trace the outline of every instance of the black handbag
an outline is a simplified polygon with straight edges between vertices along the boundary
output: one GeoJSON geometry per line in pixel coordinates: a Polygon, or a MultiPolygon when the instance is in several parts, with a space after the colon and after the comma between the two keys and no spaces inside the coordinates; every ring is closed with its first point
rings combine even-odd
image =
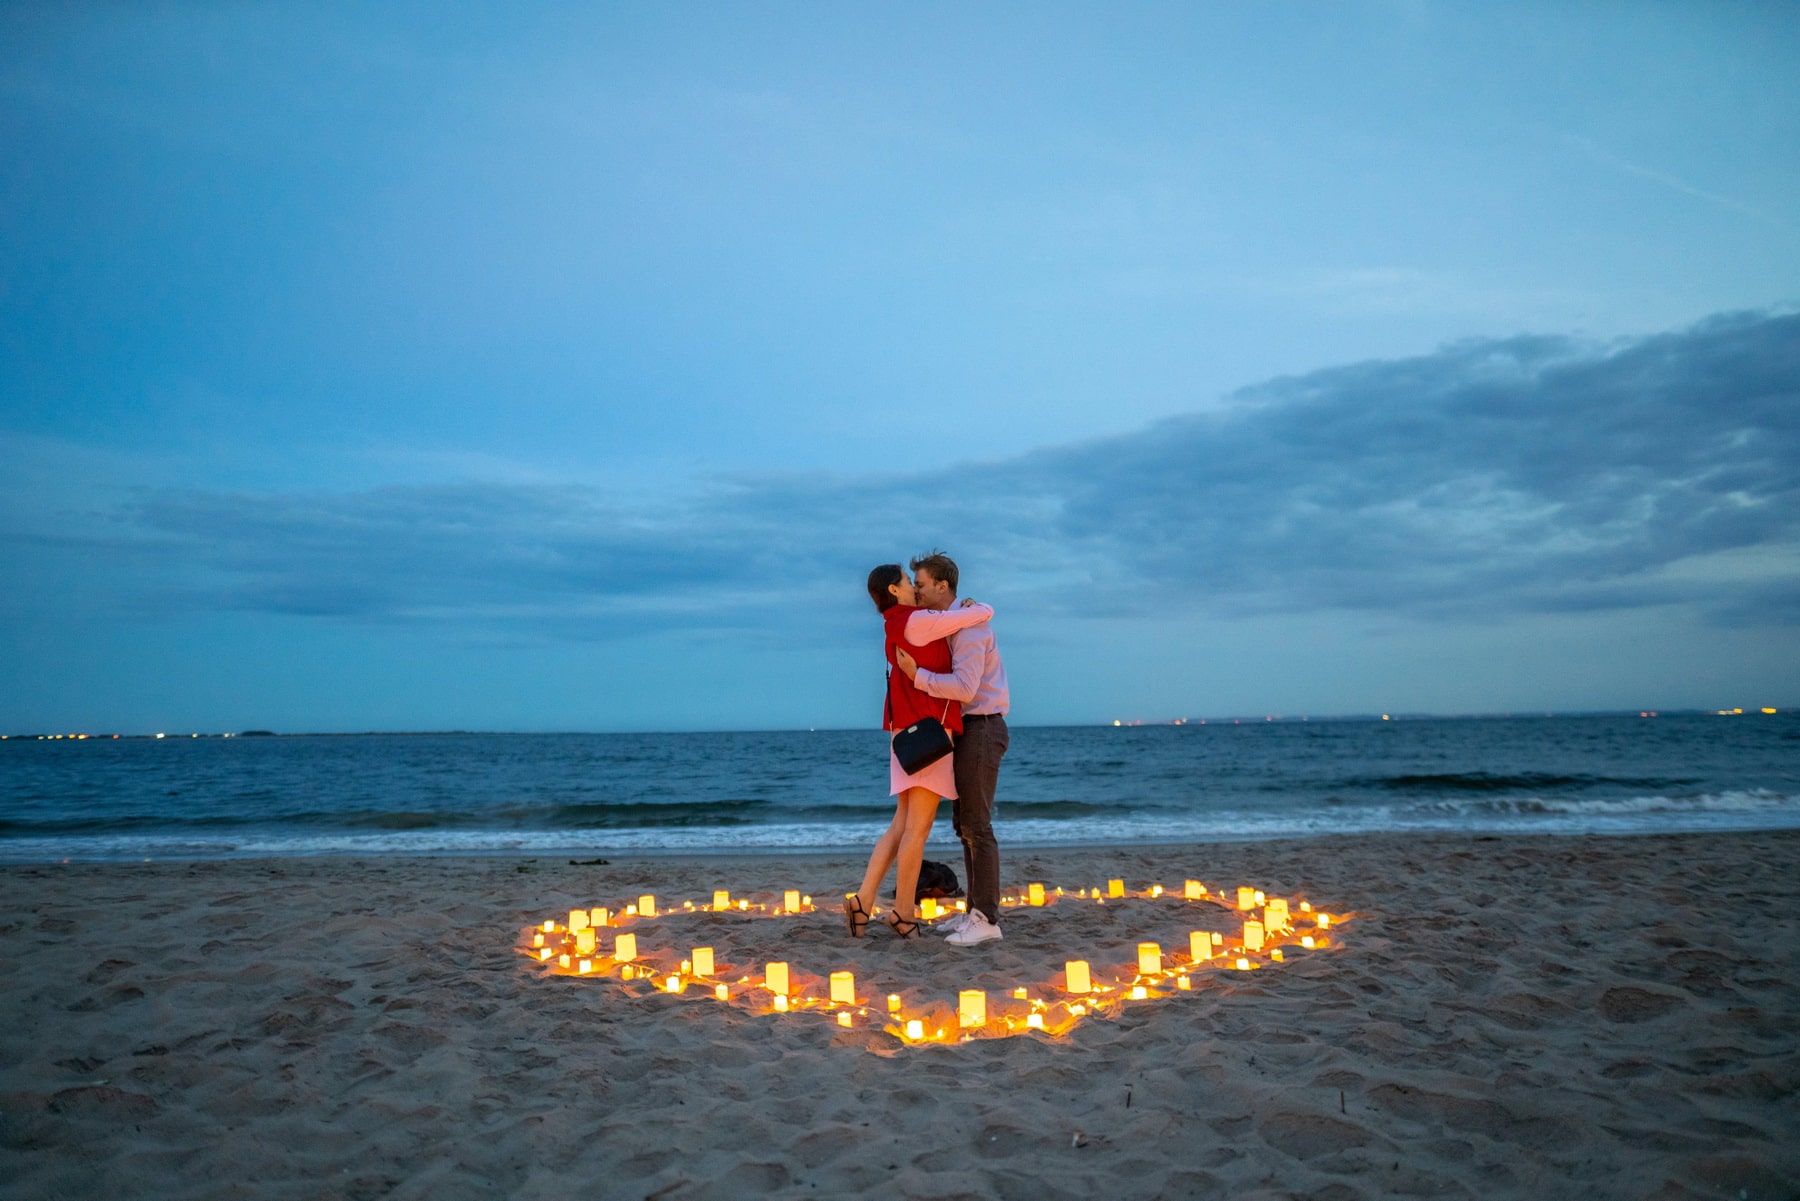
{"type": "MultiPolygon", "coordinates": [[[[907,775],[914,775],[952,752],[954,748],[953,738],[940,719],[926,717],[908,727],[892,734],[891,744],[896,760],[907,775]]],[[[888,711],[891,715],[891,692],[885,703],[888,711]]],[[[944,712],[946,718],[950,702],[946,700],[944,712]]]]}

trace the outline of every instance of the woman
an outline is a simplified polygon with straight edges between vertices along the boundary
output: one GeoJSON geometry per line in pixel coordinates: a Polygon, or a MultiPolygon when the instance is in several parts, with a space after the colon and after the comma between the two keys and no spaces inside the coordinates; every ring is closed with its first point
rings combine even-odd
{"type": "MultiPolygon", "coordinates": [[[[895,651],[903,642],[921,669],[945,673],[952,667],[947,635],[992,618],[992,608],[975,602],[946,612],[919,608],[913,584],[896,563],[876,567],[868,577],[869,594],[884,618],[885,656],[890,667],[883,727],[891,734],[927,717],[937,718],[954,737],[962,731],[961,705],[928,697],[895,664],[895,651]]],[[[911,775],[902,769],[890,746],[890,784],[897,801],[894,819],[873,848],[860,890],[845,897],[844,910],[850,935],[861,938],[872,914],[878,890],[889,866],[897,864],[894,908],[885,920],[898,936],[909,939],[921,936],[913,901],[924,847],[940,798],[955,798],[954,759],[949,754],[911,775]]]]}

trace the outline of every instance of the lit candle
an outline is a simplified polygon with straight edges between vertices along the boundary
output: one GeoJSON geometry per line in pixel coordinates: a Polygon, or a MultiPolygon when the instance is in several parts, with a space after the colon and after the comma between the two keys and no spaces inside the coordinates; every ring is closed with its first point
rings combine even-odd
{"type": "Polygon", "coordinates": [[[1199,880],[1187,880],[1184,884],[1184,899],[1193,900],[1202,899],[1205,893],[1205,886],[1199,880]]]}
{"type": "Polygon", "coordinates": [[[1197,963],[1212,959],[1212,941],[1210,933],[1205,931],[1195,931],[1190,933],[1190,958],[1197,963]]]}
{"type": "Polygon", "coordinates": [[[542,932],[534,933],[532,946],[542,948],[545,944],[545,937],[542,932]]]}
{"type": "Polygon", "coordinates": [[[1265,931],[1262,923],[1251,920],[1244,923],[1243,936],[1243,945],[1246,950],[1255,951],[1263,948],[1265,931]]]}
{"type": "Polygon", "coordinates": [[[1028,904],[1039,908],[1045,904],[1045,891],[1042,883],[1029,883],[1028,888],[1028,904]]]}
{"type": "Polygon", "coordinates": [[[1250,959],[1241,957],[1237,959],[1236,966],[1237,970],[1242,971],[1249,971],[1251,967],[1250,959]]]}
{"type": "Polygon", "coordinates": [[[542,927],[543,931],[547,933],[554,932],[555,924],[553,920],[544,920],[542,927]]]}
{"type": "Polygon", "coordinates": [[[637,946],[635,933],[622,933],[616,936],[613,953],[613,958],[619,962],[628,962],[634,960],[637,955],[637,946]]]}
{"type": "Polygon", "coordinates": [[[1214,947],[1222,947],[1223,943],[1223,936],[1221,932],[1212,932],[1211,941],[1214,947]]]}
{"type": "Polygon", "coordinates": [[[1067,991],[1074,993],[1086,993],[1091,991],[1091,983],[1089,965],[1085,960],[1066,961],[1065,970],[1067,991]]]}
{"type": "Polygon", "coordinates": [[[1237,890],[1237,908],[1241,911],[1246,911],[1255,907],[1255,890],[1241,885],[1237,890]]]}
{"type": "Polygon", "coordinates": [[[632,980],[636,974],[631,964],[627,964],[620,969],[620,978],[623,980],[632,980]]]}
{"type": "Polygon", "coordinates": [[[837,1015],[837,1022],[841,1027],[849,1028],[853,1025],[852,1014],[848,1011],[840,1011],[837,1015]]]}
{"type": "Polygon", "coordinates": [[[1329,928],[1331,921],[1330,915],[1324,912],[1320,912],[1315,915],[1315,920],[1316,926],[1320,929],[1324,929],[1329,928]]]}
{"type": "Polygon", "coordinates": [[[1269,898],[1264,908],[1264,923],[1267,929],[1272,931],[1286,929],[1291,925],[1288,903],[1284,898],[1269,898]]]}
{"type": "Polygon", "coordinates": [[[592,971],[592,960],[584,958],[578,961],[577,969],[579,974],[590,974],[592,971]]]}
{"type": "Polygon", "coordinates": [[[887,1007],[889,1012],[894,1013],[898,1013],[901,1008],[901,997],[897,994],[889,994],[887,997],[887,1007]]]}
{"type": "Polygon", "coordinates": [[[548,947],[539,948],[539,954],[540,962],[547,962],[554,954],[554,950],[548,947]]]}
{"type": "Polygon", "coordinates": [[[567,969],[572,968],[572,959],[570,955],[565,953],[557,957],[559,964],[562,968],[567,969]]]}
{"type": "Polygon", "coordinates": [[[725,1001],[729,1000],[729,989],[726,984],[721,983],[716,986],[714,991],[716,998],[720,1001],[725,1001]]]}
{"type": "Polygon", "coordinates": [[[678,975],[671,975],[665,979],[666,991],[672,994],[679,994],[683,992],[685,985],[682,977],[678,975]]]}
{"type": "Polygon", "coordinates": [[[731,903],[730,900],[728,890],[715,890],[713,894],[713,900],[712,905],[715,910],[723,910],[729,908],[731,903]]]}
{"type": "Polygon", "coordinates": [[[1271,951],[1271,957],[1277,961],[1283,961],[1284,959],[1283,949],[1276,948],[1271,951]]]}
{"type": "Polygon", "coordinates": [[[1132,986],[1129,994],[1131,999],[1142,1000],[1147,999],[1148,995],[1147,990],[1143,985],[1132,986]]]}
{"type": "Polygon", "coordinates": [[[1140,974],[1157,974],[1161,972],[1161,950],[1159,944],[1152,942],[1138,943],[1138,966],[1140,974]]]}
{"type": "Polygon", "coordinates": [[[1309,913],[1312,911],[1312,907],[1309,902],[1302,901],[1299,906],[1300,913],[1309,913]]]}
{"type": "Polygon", "coordinates": [[[830,994],[832,1002],[842,1004],[855,1004],[854,985],[854,977],[852,972],[846,970],[830,973],[830,994]]]}
{"type": "Polygon", "coordinates": [[[1181,975],[1177,977],[1177,987],[1181,990],[1191,990],[1191,978],[1186,975],[1181,975]]]}
{"type": "Polygon", "coordinates": [[[571,910],[569,914],[568,927],[571,932],[578,932],[589,925],[589,917],[588,912],[585,908],[571,910]]]}
{"type": "Polygon", "coordinates": [[[918,1019],[907,1020],[905,1027],[906,1038],[915,1040],[922,1039],[924,1034],[922,1021],[918,1019]]]}
{"type": "Polygon", "coordinates": [[[702,977],[712,977],[715,973],[714,949],[710,947],[693,948],[692,955],[692,968],[694,975],[702,977]]]}
{"type": "Polygon", "coordinates": [[[919,909],[921,917],[927,920],[935,920],[939,915],[939,907],[936,899],[927,897],[920,901],[919,909]]]}
{"type": "Polygon", "coordinates": [[[777,996],[784,997],[789,993],[789,965],[785,962],[770,962],[765,965],[765,987],[777,996]]]}
{"type": "Polygon", "coordinates": [[[959,994],[959,1022],[962,1027],[979,1027],[986,1025],[986,993],[982,990],[962,990],[959,994]]]}
{"type": "Polygon", "coordinates": [[[789,1011],[789,998],[784,994],[776,994],[773,1000],[776,1012],[785,1013],[789,1011]]]}
{"type": "Polygon", "coordinates": [[[1300,940],[1303,948],[1312,949],[1315,947],[1315,938],[1311,935],[1303,935],[1300,940]]]}
{"type": "Polygon", "coordinates": [[[1026,987],[1018,987],[1013,992],[1013,998],[1019,1000],[1027,1000],[1029,995],[1026,987]]]}
{"type": "Polygon", "coordinates": [[[1028,1028],[1041,1030],[1043,1027],[1043,1015],[1034,1012],[1028,1015],[1026,1021],[1028,1028]]]}
{"type": "Polygon", "coordinates": [[[1165,891],[1161,885],[1157,884],[1152,886],[1150,890],[1150,895],[1153,899],[1161,897],[1165,891]]]}
{"type": "Polygon", "coordinates": [[[584,955],[590,954],[595,950],[596,942],[596,937],[594,929],[590,927],[585,927],[576,932],[575,940],[577,952],[584,955]]]}
{"type": "Polygon", "coordinates": [[[590,910],[590,925],[597,927],[602,927],[608,924],[610,913],[609,909],[605,907],[596,907],[590,910]]]}
{"type": "Polygon", "coordinates": [[[784,906],[789,913],[799,912],[800,907],[800,894],[798,890],[789,889],[784,892],[784,906]]]}
{"type": "Polygon", "coordinates": [[[1255,905],[1259,907],[1264,905],[1266,898],[1263,890],[1256,890],[1254,893],[1254,899],[1255,905]]]}
{"type": "Polygon", "coordinates": [[[1124,896],[1124,882],[1120,879],[1109,879],[1107,889],[1107,896],[1114,898],[1119,898],[1124,896]]]}
{"type": "Polygon", "coordinates": [[[639,898],[637,909],[640,916],[651,919],[657,915],[655,895],[645,894],[639,898]]]}
{"type": "Polygon", "coordinates": [[[1084,1016],[1088,1009],[1083,1005],[1077,1004],[1070,1007],[1069,1012],[1072,1016],[1077,1017],[1084,1016]]]}

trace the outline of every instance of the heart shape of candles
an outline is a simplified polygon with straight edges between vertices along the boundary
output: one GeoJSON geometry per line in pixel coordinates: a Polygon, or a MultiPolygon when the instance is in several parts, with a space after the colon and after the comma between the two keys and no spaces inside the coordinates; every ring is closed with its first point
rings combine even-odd
{"type": "MultiPolygon", "coordinates": [[[[783,960],[750,965],[719,963],[713,947],[668,948],[639,945],[646,923],[687,914],[727,914],[748,918],[790,918],[819,913],[810,896],[786,889],[777,901],[714,892],[710,902],[666,902],[646,893],[620,906],[571,909],[564,920],[547,919],[522,931],[519,949],[553,976],[602,979],[633,995],[659,993],[704,999],[761,1014],[802,1014],[830,1020],[845,1028],[878,1029],[908,1045],[1035,1033],[1058,1037],[1088,1018],[1114,1018],[1129,1005],[1192,995],[1221,973],[1250,972],[1279,966],[1294,952],[1311,952],[1335,946],[1337,930],[1354,914],[1330,913],[1246,886],[1216,894],[1199,880],[1186,880],[1178,891],[1156,885],[1130,890],[1122,878],[1104,885],[1067,890],[1035,882],[1001,899],[1002,908],[1146,901],[1223,911],[1240,931],[1192,930],[1185,948],[1140,941],[1135,964],[1095,966],[1087,960],[1071,959],[1051,979],[1000,990],[965,989],[950,999],[907,1005],[898,994],[873,994],[847,969],[832,970],[824,977],[808,975],[783,960]]],[[[945,912],[927,898],[919,907],[928,922],[945,912]]]]}

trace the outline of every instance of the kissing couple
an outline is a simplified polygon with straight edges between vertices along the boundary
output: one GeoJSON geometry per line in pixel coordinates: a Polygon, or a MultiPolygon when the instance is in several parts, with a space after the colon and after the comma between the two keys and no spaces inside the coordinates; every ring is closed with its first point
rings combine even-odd
{"type": "Polygon", "coordinates": [[[846,895],[844,909],[849,934],[862,937],[876,909],[877,892],[890,866],[896,871],[894,902],[884,921],[903,940],[922,937],[915,896],[923,851],[941,799],[953,800],[952,824],[963,846],[968,908],[949,922],[948,944],[965,947],[1003,938],[998,921],[999,853],[991,824],[999,769],[1008,746],[1009,688],[991,624],[992,607],[970,600],[958,601],[959,568],[947,555],[935,550],[910,561],[911,577],[897,564],[879,565],[868,574],[868,592],[882,618],[888,674],[882,727],[890,734],[889,780],[897,804],[891,824],[875,843],[859,891],[846,895]],[[913,742],[939,740],[923,754],[940,756],[924,763],[910,754],[913,742]],[[947,751],[933,723],[941,728],[951,746],[947,751]]]}

